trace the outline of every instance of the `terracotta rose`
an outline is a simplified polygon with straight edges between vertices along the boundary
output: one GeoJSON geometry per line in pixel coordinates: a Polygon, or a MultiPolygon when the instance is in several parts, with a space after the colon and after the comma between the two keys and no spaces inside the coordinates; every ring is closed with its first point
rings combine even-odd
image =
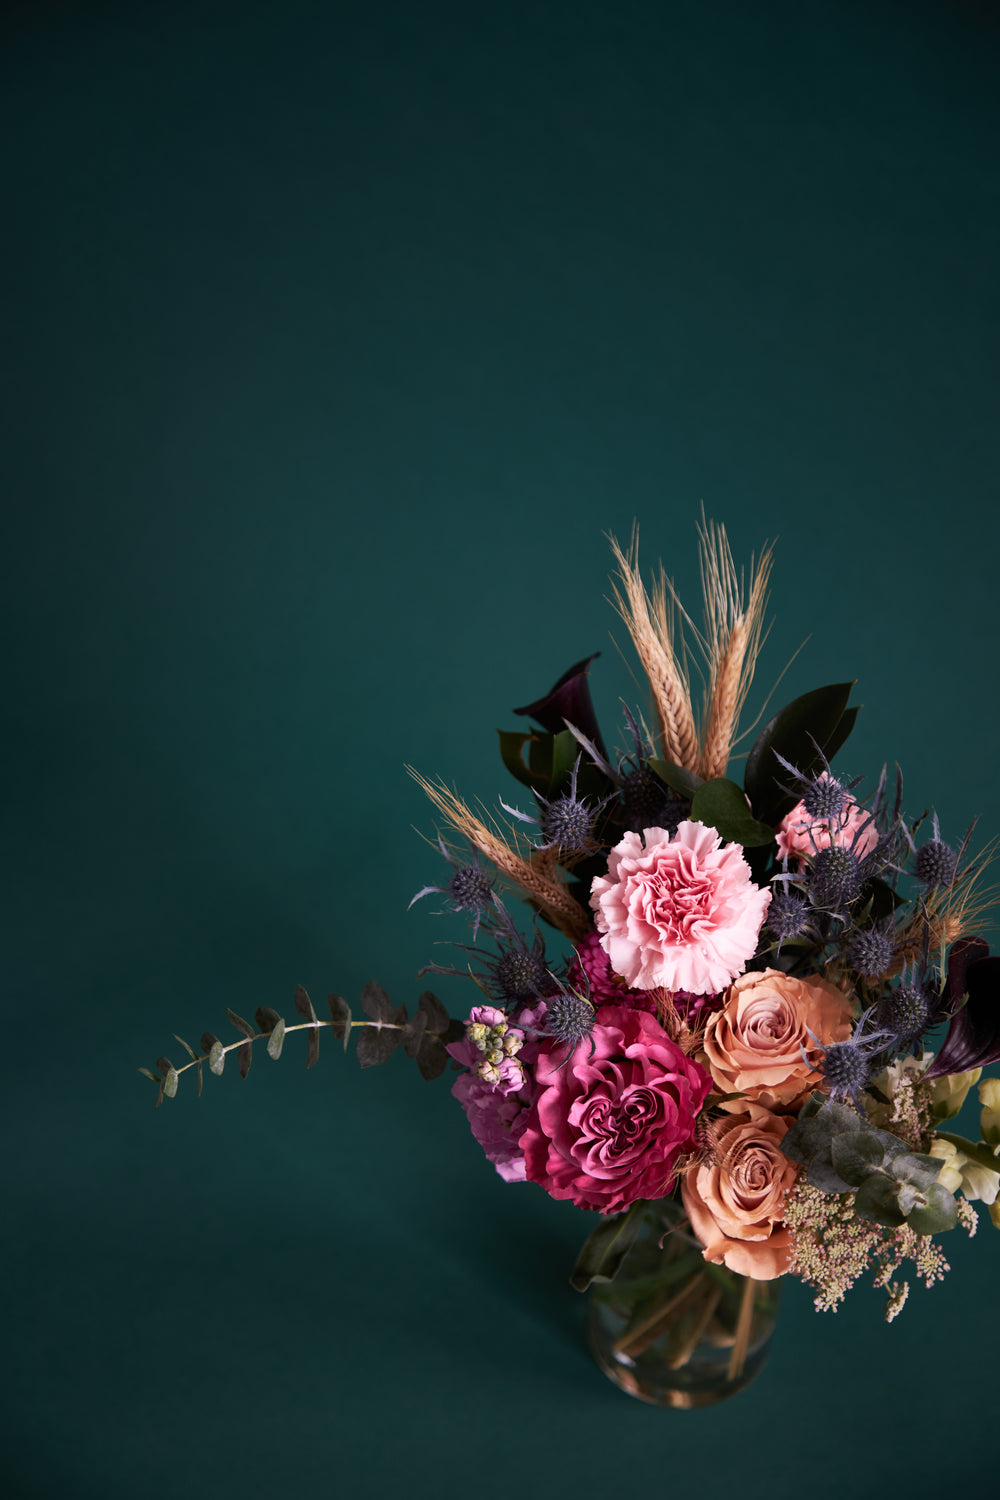
{"type": "MultiPolygon", "coordinates": [[[[819,1083],[822,1047],[846,1039],[851,1035],[850,998],[819,975],[799,980],[773,969],[743,975],[728,988],[722,1009],[709,1019],[704,1038],[704,1054],[716,1088],[721,1093],[739,1093],[769,1109],[787,1109],[819,1083]]],[[[742,1101],[730,1101],[722,1108],[739,1111],[742,1101]]]]}
{"type": "Polygon", "coordinates": [[[712,1158],[688,1171],[682,1182],[682,1200],[692,1226],[702,1245],[705,1259],[757,1280],[773,1280],[786,1271],[790,1257],[790,1233],[783,1224],[785,1198],[796,1178],[798,1167],[782,1154],[780,1143],[792,1121],[749,1102],[740,1111],[717,1120],[712,1128],[712,1158]]]}

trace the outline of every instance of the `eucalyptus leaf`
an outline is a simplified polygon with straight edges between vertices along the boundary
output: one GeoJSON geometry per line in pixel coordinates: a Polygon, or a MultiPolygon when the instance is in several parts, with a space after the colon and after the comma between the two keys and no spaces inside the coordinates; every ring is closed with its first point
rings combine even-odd
{"type": "Polygon", "coordinates": [[[252,1041],[248,1040],[240,1044],[237,1050],[237,1064],[241,1078],[245,1079],[248,1075],[252,1063],[253,1053],[252,1041]]]}
{"type": "Polygon", "coordinates": [[[342,1039],[343,1049],[347,1051],[351,1037],[352,1019],[352,1013],[344,997],[337,994],[329,994],[328,999],[328,1004],[331,1016],[333,1035],[342,1039]]]}
{"type": "Polygon", "coordinates": [[[274,1060],[278,1060],[282,1050],[286,1028],[284,1020],[279,1017],[270,1033],[267,1044],[267,1053],[274,1060]]]}
{"type": "Polygon", "coordinates": [[[223,1074],[226,1052],[220,1040],[214,1040],[209,1052],[209,1067],[211,1072],[217,1076],[223,1074]]]}
{"type": "Polygon", "coordinates": [[[240,1031],[248,1038],[252,1039],[256,1034],[253,1027],[247,1021],[232,1010],[227,1008],[226,1014],[233,1026],[240,1031]]]}
{"type": "Polygon", "coordinates": [[[868,1176],[858,1189],[855,1199],[855,1213],[859,1218],[879,1223],[888,1228],[899,1228],[907,1219],[899,1204],[900,1185],[883,1173],[875,1172],[868,1176]]]}
{"type": "Polygon", "coordinates": [[[391,1021],[394,1016],[394,1008],[389,996],[382,986],[374,981],[369,981],[363,987],[360,998],[362,1011],[372,1021],[391,1021]]]}
{"type": "Polygon", "coordinates": [[[173,1098],[177,1093],[179,1081],[177,1071],[171,1066],[163,1080],[163,1092],[166,1097],[173,1098]]]}
{"type": "Polygon", "coordinates": [[[929,1235],[946,1231],[955,1227],[958,1221],[958,1207],[956,1199],[939,1183],[934,1183],[924,1191],[925,1205],[914,1208],[908,1216],[908,1224],[918,1235],[929,1235]]]}
{"type": "Polygon", "coordinates": [[[403,1041],[403,1031],[385,1028],[377,1024],[362,1028],[357,1042],[356,1051],[359,1064],[363,1068],[379,1065],[387,1061],[403,1041]]]}
{"type": "Polygon", "coordinates": [[[831,1142],[831,1156],[834,1169],[843,1180],[854,1187],[858,1187],[872,1171],[882,1167],[886,1154],[881,1143],[873,1134],[861,1131],[834,1135],[831,1142]]]}
{"type": "Polygon", "coordinates": [[[181,1037],[178,1034],[174,1033],[175,1038],[185,1050],[190,1058],[194,1061],[197,1061],[197,1054],[191,1046],[181,1037]]]}
{"type": "Polygon", "coordinates": [[[255,1010],[255,1017],[259,1030],[266,1035],[270,1035],[279,1019],[279,1013],[271,1007],[261,1006],[255,1010]]]}
{"type": "Polygon", "coordinates": [[[896,1156],[889,1164],[889,1172],[896,1180],[913,1186],[922,1192],[939,1181],[941,1170],[944,1164],[941,1159],[918,1153],[905,1151],[896,1156]]]}

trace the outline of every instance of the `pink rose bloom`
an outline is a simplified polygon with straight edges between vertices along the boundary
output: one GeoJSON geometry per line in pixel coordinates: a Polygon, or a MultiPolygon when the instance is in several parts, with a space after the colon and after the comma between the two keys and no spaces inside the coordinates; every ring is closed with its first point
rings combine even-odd
{"type": "Polygon", "coordinates": [[[707,1073],[681,1051],[651,1014],[623,1006],[599,1007],[590,1040],[581,1041],[567,1061],[565,1046],[541,1047],[535,1066],[536,1092],[520,1142],[527,1176],[556,1199],[570,1199],[580,1207],[606,1213],[618,1213],[639,1198],[656,1199],[670,1191],[679,1155],[693,1146],[695,1121],[711,1085],[707,1073]]]}
{"type": "Polygon", "coordinates": [[[698,995],[715,994],[727,987],[753,956],[772,894],[753,885],[750,868],[738,844],[723,844],[719,833],[698,821],[681,821],[674,836],[662,828],[647,828],[642,835],[629,832],[611,852],[607,876],[593,879],[591,901],[601,942],[615,971],[633,988],[645,990],[659,987],[698,995]]]}
{"type": "MultiPolygon", "coordinates": [[[[854,798],[849,795],[839,815],[831,820],[811,820],[801,801],[783,818],[776,831],[776,843],[781,854],[801,861],[805,857],[811,857],[820,850],[836,845],[850,849],[860,859],[870,852],[878,842],[878,831],[869,813],[861,809],[854,798]]],[[[828,779],[828,773],[824,772],[821,779],[828,779]]]]}

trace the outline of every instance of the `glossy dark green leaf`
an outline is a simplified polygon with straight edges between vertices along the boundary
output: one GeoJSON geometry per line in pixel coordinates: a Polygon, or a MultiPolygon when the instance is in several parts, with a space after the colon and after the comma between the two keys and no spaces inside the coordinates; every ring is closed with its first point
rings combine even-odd
{"type": "Polygon", "coordinates": [[[773,825],[794,805],[796,798],[785,793],[778,783],[787,778],[775,756],[775,750],[805,774],[819,764],[813,739],[825,750],[827,745],[833,743],[847,707],[847,702],[853,683],[842,683],[819,688],[800,696],[784,707],[766,724],[748,755],[745,770],[744,785],[756,817],[773,825]]]}
{"type": "Polygon", "coordinates": [[[717,830],[725,841],[738,843],[746,847],[760,847],[773,842],[774,834],[769,826],[754,819],[744,793],[737,784],[725,778],[716,778],[704,782],[695,790],[692,802],[691,818],[717,830]]]}
{"type": "Polygon", "coordinates": [[[828,761],[832,762],[854,729],[859,711],[861,705],[855,705],[845,710],[834,732],[824,744],[823,749],[828,761]]]}
{"type": "Polygon", "coordinates": [[[554,733],[535,733],[528,744],[528,763],[530,772],[541,789],[548,788],[551,778],[554,733]]]}
{"type": "Polygon", "coordinates": [[[705,784],[702,777],[673,763],[654,758],[648,761],[649,766],[660,779],[671,789],[686,800],[691,801],[699,787],[705,784]]]}
{"type": "Polygon", "coordinates": [[[572,769],[580,752],[580,748],[573,734],[567,730],[563,730],[553,736],[550,776],[549,796],[560,794],[568,789],[572,769]]]}
{"type": "Polygon", "coordinates": [[[585,1292],[591,1284],[611,1281],[619,1270],[626,1254],[637,1238],[642,1225],[646,1204],[640,1199],[623,1214],[603,1219],[583,1243],[570,1278],[571,1285],[578,1291],[585,1292]]]}
{"type": "Polygon", "coordinates": [[[542,792],[547,785],[547,779],[533,771],[525,763],[523,756],[524,746],[535,737],[530,733],[498,730],[501,755],[504,765],[517,781],[526,786],[542,792]]]}

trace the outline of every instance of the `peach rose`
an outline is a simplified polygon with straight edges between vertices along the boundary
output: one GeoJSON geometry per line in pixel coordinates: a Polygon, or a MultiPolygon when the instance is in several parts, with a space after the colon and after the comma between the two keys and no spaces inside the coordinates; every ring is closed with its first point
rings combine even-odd
{"type": "MultiPolygon", "coordinates": [[[[805,979],[793,978],[775,969],[741,975],[727,990],[722,1008],[708,1022],[703,1043],[706,1060],[717,1089],[723,1093],[739,1093],[769,1109],[788,1108],[820,1082],[821,1047],[848,1039],[851,1033],[850,998],[829,982],[815,975],[805,979]]],[[[730,1101],[724,1108],[741,1110],[741,1101],[730,1101]]]]}
{"type": "Polygon", "coordinates": [[[795,1181],[799,1168],[784,1155],[779,1145],[792,1121],[749,1102],[739,1112],[718,1119],[712,1127],[713,1159],[689,1170],[682,1180],[682,1199],[692,1227],[702,1245],[705,1260],[717,1264],[722,1263],[735,1272],[761,1281],[775,1279],[787,1270],[790,1257],[790,1232],[783,1225],[785,1199],[795,1181]]]}

